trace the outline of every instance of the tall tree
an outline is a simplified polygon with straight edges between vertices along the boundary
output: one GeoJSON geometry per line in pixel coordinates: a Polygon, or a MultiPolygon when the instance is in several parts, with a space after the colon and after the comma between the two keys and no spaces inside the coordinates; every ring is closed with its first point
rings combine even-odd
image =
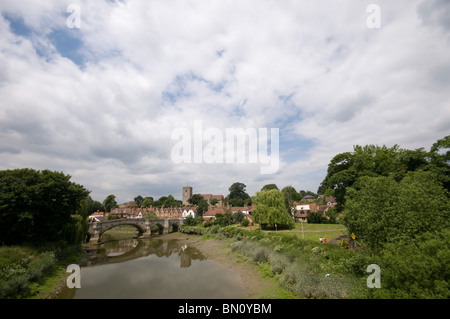
{"type": "Polygon", "coordinates": [[[278,188],[276,184],[267,184],[263,186],[261,190],[261,191],[274,189],[278,190],[278,188]]]}
{"type": "Polygon", "coordinates": [[[87,214],[87,199],[89,192],[82,186],[70,181],[71,176],[60,172],[52,172],[48,170],[38,171],[32,169],[0,170],[0,243],[11,244],[26,242],[49,241],[64,239],[64,231],[76,231],[77,218],[80,220],[80,227],[85,227],[87,214]],[[74,217],[79,214],[80,218],[74,217]],[[74,225],[74,227],[67,226],[74,225]]]}
{"type": "MultiPolygon", "coordinates": [[[[438,145],[444,146],[449,139],[445,138],[428,152],[421,148],[414,150],[410,150],[400,149],[397,144],[390,148],[383,146],[367,145],[363,147],[358,145],[354,146],[354,151],[338,154],[329,162],[327,174],[317,191],[321,194],[326,193],[336,197],[337,204],[337,211],[340,212],[345,208],[345,197],[347,188],[353,186],[357,187],[356,181],[361,177],[392,176],[396,182],[402,180],[410,171],[427,170],[440,171],[443,176],[448,175],[449,171],[449,167],[445,160],[437,154],[438,145]]],[[[444,181],[449,180],[447,177],[441,177],[441,181],[448,188],[444,181]]]]}
{"type": "Polygon", "coordinates": [[[153,197],[149,196],[144,198],[141,204],[141,207],[151,207],[149,206],[153,205],[153,197]]]}
{"type": "Polygon", "coordinates": [[[199,194],[193,194],[188,200],[188,202],[192,205],[198,205],[201,200],[204,200],[203,196],[199,194]]]}
{"type": "Polygon", "coordinates": [[[399,183],[392,177],[363,177],[358,180],[357,188],[348,188],[346,207],[344,211],[345,217],[344,221],[350,232],[355,233],[360,242],[375,250],[381,249],[387,243],[394,243],[402,239],[410,240],[415,237],[426,232],[437,232],[450,227],[450,201],[448,192],[439,181],[435,173],[423,171],[409,172],[399,183]]]}
{"type": "Polygon", "coordinates": [[[107,196],[103,202],[103,206],[104,206],[106,212],[110,212],[111,210],[112,209],[118,207],[116,200],[115,201],[116,196],[112,194],[111,194],[107,196]]]}
{"type": "Polygon", "coordinates": [[[288,227],[293,226],[294,222],[292,217],[290,215],[286,210],[284,195],[281,191],[273,189],[273,190],[257,192],[254,199],[255,209],[252,214],[255,221],[270,228],[276,227],[275,225],[288,227]]]}
{"type": "Polygon", "coordinates": [[[205,212],[207,211],[209,206],[206,200],[204,199],[202,199],[198,204],[196,212],[196,215],[202,217],[205,212]]]}
{"type": "Polygon", "coordinates": [[[230,193],[229,194],[226,199],[227,202],[233,206],[242,206],[245,204],[251,204],[251,199],[249,195],[246,191],[246,185],[242,183],[238,182],[234,182],[229,188],[230,193]]]}
{"type": "Polygon", "coordinates": [[[294,205],[295,200],[296,201],[298,201],[301,199],[299,194],[297,192],[293,186],[286,186],[281,190],[284,196],[285,200],[285,205],[288,212],[290,214],[292,213],[291,210],[294,205]]]}
{"type": "Polygon", "coordinates": [[[140,207],[144,198],[140,195],[138,195],[138,196],[134,198],[134,200],[137,204],[139,207],[140,207]]]}

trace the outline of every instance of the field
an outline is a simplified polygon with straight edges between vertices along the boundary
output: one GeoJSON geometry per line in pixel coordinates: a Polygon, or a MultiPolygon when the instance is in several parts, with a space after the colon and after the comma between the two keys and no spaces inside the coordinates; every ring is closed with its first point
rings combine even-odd
{"type": "MultiPolygon", "coordinates": [[[[277,232],[285,234],[288,233],[293,235],[300,239],[315,241],[319,242],[319,237],[325,237],[328,241],[339,236],[347,234],[347,229],[344,225],[340,224],[312,224],[296,222],[292,230],[264,230],[264,232],[277,232]]],[[[253,226],[243,227],[244,229],[255,230],[259,229],[259,225],[253,226]]]]}

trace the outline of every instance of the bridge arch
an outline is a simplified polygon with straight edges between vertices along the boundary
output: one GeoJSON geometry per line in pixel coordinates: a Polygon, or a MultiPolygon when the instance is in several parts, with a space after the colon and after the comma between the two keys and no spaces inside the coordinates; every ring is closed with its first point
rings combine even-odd
{"type": "Polygon", "coordinates": [[[123,219],[111,220],[100,222],[90,223],[86,242],[97,240],[99,243],[100,239],[104,232],[120,225],[130,225],[136,228],[139,232],[139,236],[146,234],[147,235],[151,235],[153,227],[157,226],[156,233],[163,234],[178,231],[179,226],[184,223],[184,220],[180,218],[181,219],[157,219],[153,220],[149,219],[123,219]],[[169,229],[172,228],[172,231],[169,229]]]}
{"type": "Polygon", "coordinates": [[[128,223],[124,222],[124,223],[114,225],[105,226],[107,227],[103,228],[102,232],[101,236],[102,235],[107,231],[112,229],[116,227],[122,226],[123,225],[132,226],[138,230],[139,234],[141,234],[145,233],[146,229],[140,225],[135,223],[128,223]]]}

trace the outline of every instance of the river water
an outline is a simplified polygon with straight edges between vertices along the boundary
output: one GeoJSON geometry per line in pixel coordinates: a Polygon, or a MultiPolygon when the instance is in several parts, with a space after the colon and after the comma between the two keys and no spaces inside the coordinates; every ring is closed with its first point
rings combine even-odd
{"type": "Polygon", "coordinates": [[[61,299],[98,299],[106,299],[110,298],[123,299],[207,299],[211,298],[222,299],[238,299],[245,298],[244,288],[240,278],[239,274],[211,260],[207,260],[199,249],[180,239],[148,238],[144,239],[126,238],[117,239],[117,235],[109,235],[105,233],[102,237],[103,243],[90,252],[90,258],[80,266],[81,270],[81,288],[64,288],[57,297],[61,299]]]}

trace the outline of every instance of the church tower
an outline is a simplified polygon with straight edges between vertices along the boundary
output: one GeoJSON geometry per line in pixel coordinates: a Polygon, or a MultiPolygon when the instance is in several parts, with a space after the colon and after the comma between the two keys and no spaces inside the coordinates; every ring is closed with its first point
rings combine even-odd
{"type": "Polygon", "coordinates": [[[182,204],[185,205],[189,205],[188,200],[189,199],[192,197],[192,187],[188,186],[186,186],[182,188],[182,204]]]}

